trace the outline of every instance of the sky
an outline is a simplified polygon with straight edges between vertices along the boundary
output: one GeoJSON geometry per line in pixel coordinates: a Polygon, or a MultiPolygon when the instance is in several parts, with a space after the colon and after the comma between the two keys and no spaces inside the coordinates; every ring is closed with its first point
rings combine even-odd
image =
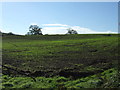
{"type": "Polygon", "coordinates": [[[118,31],[118,2],[2,2],[1,4],[0,2],[0,7],[2,7],[2,10],[0,10],[2,16],[0,16],[2,20],[0,20],[0,30],[3,32],[12,32],[16,34],[20,34],[22,35],[26,34],[29,30],[29,26],[32,24],[35,25],[33,24],[37,25],[42,28],[42,33],[45,34],[63,34],[67,33],[67,29],[70,28],[74,29],[75,30],[80,34],[99,33],[117,33],[118,31]]]}

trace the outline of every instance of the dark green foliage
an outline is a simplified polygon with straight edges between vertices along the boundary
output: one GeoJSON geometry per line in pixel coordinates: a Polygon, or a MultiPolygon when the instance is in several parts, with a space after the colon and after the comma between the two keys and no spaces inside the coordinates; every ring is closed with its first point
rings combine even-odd
{"type": "Polygon", "coordinates": [[[10,32],[6,35],[15,35],[11,32],[10,32]]]}
{"type": "Polygon", "coordinates": [[[77,31],[70,28],[69,27],[67,34],[78,34],[77,31]]]}
{"type": "Polygon", "coordinates": [[[40,26],[36,25],[30,25],[29,29],[29,33],[28,31],[27,35],[42,35],[42,31],[40,30],[43,29],[38,27],[40,26]]]}

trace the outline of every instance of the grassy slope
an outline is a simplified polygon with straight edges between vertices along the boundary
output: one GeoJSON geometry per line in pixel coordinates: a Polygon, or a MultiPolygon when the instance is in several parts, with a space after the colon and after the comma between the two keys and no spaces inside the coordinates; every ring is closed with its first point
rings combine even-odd
{"type": "MultiPolygon", "coordinates": [[[[38,36],[3,36],[3,65],[6,65],[10,67],[25,71],[25,72],[29,71],[30,75],[35,76],[45,76],[49,77],[54,76],[63,76],[67,78],[72,76],[72,79],[78,79],[83,77],[84,78],[87,76],[93,75],[104,71],[108,69],[113,68],[115,67],[118,59],[118,35],[107,36],[105,35],[94,35],[90,34],[92,35],[64,35],[38,36]]],[[[3,74],[8,74],[8,70],[4,69],[3,70],[3,74]]]]}

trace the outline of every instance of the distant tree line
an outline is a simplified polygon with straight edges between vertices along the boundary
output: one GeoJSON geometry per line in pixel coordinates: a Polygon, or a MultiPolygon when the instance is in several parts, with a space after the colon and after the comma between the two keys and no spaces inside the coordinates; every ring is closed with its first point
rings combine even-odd
{"type": "MultiPolygon", "coordinates": [[[[43,35],[42,32],[42,28],[41,28],[37,25],[30,25],[29,28],[29,30],[26,35],[43,35]]],[[[79,33],[75,30],[71,28],[68,28],[67,31],[66,35],[67,34],[77,34],[79,33]]],[[[12,32],[6,33],[4,33],[0,31],[0,36],[9,35],[18,35],[13,33],[12,32]]],[[[103,34],[103,36],[111,36],[111,34],[109,33],[107,34],[103,34]]],[[[49,34],[44,34],[47,35],[49,34]]]]}
{"type": "MultiPolygon", "coordinates": [[[[29,29],[29,33],[28,31],[26,35],[44,35],[42,33],[42,29],[41,31],[42,27],[41,29],[38,25],[30,25],[29,29]]],[[[66,29],[69,31],[65,34],[78,34],[77,31],[71,28],[66,29]]]]}

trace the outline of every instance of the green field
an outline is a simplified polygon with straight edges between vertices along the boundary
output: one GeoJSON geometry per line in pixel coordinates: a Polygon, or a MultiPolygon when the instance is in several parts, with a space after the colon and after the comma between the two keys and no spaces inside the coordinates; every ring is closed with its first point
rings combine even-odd
{"type": "Polygon", "coordinates": [[[43,35],[39,36],[39,35],[35,36],[35,35],[30,36],[10,35],[3,35],[2,40],[3,38],[2,49],[2,62],[3,66],[2,71],[3,69],[2,86],[4,88],[49,88],[53,89],[58,88],[58,89],[67,88],[105,88],[120,87],[120,83],[118,81],[118,74],[117,70],[118,66],[118,56],[119,58],[118,49],[118,34],[113,34],[109,35],[105,34],[79,34],[77,35],[43,35]]]}

